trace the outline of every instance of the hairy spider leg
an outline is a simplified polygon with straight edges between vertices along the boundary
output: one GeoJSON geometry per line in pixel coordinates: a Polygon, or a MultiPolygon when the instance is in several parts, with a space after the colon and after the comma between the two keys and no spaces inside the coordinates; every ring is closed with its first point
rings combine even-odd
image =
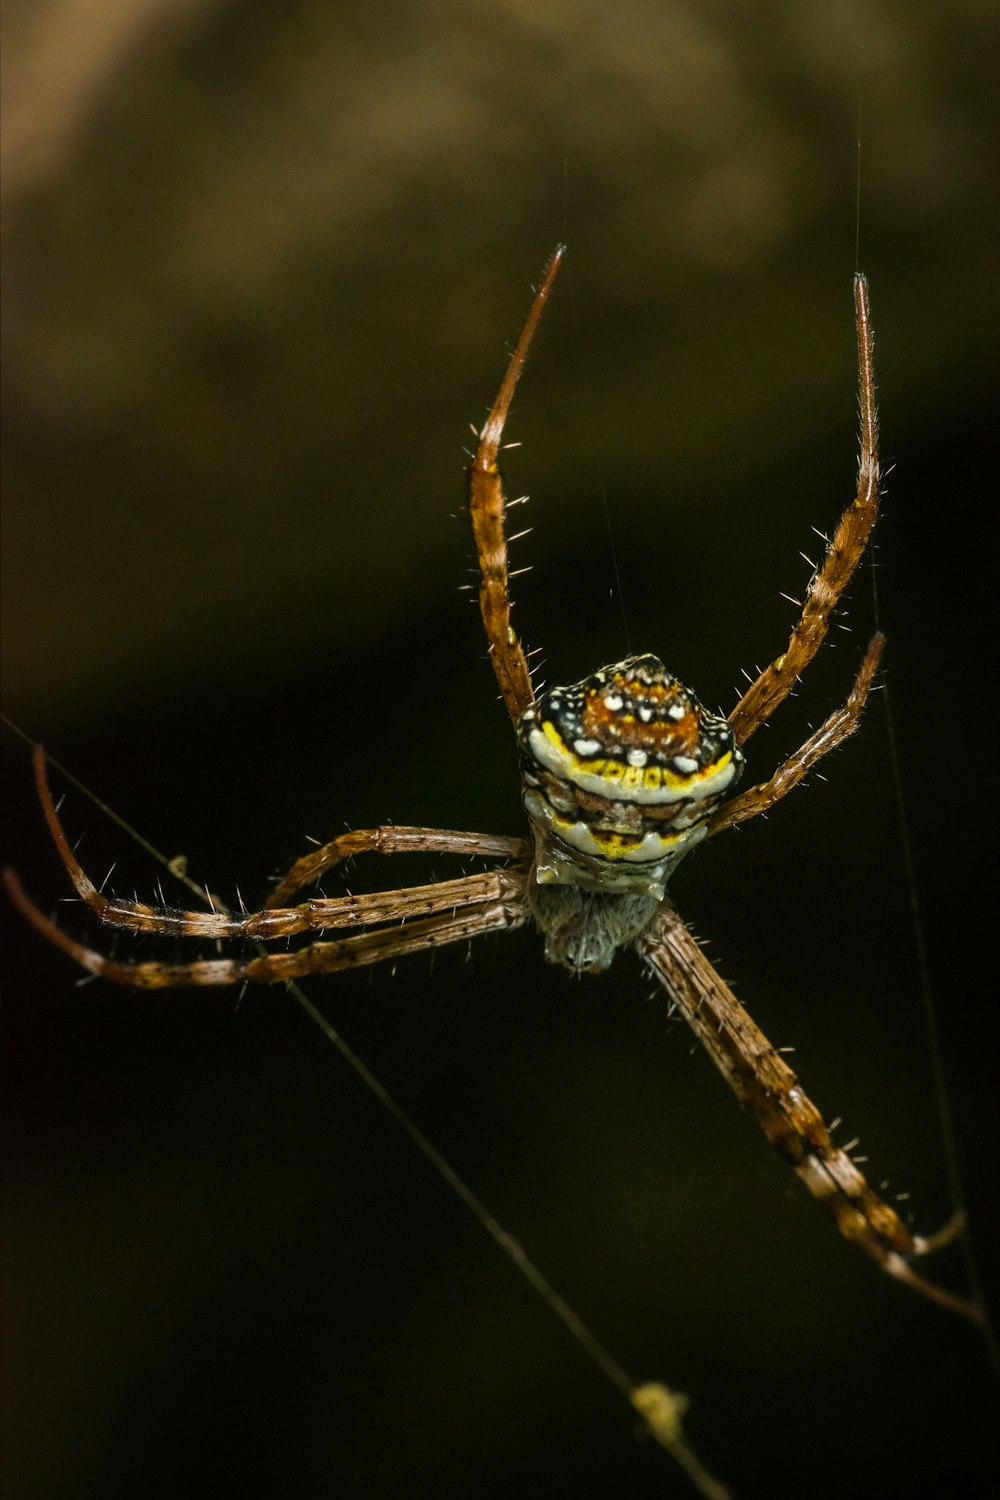
{"type": "MultiPolygon", "coordinates": [[[[500,926],[519,925],[525,918],[517,894],[524,877],[499,869],[436,884],[367,895],[312,899],[296,907],[233,915],[222,911],[195,912],[152,907],[141,902],[105,897],[92,883],[70,847],[52,798],[44,750],[36,745],[33,756],[38,795],[53,841],[77,892],[104,925],[137,933],[162,934],[185,938],[270,940],[310,931],[411,921],[404,933],[398,926],[372,935],[377,940],[369,960],[358,956],[361,937],[314,945],[291,954],[262,956],[254,960],[200,961],[184,964],[116,963],[70,939],[32,903],[13,871],[4,871],[4,882],[19,911],[44,935],[90,971],[114,982],[144,987],[234,983],[242,978],[269,983],[301,973],[322,972],[390,958],[418,947],[436,946],[500,926]]],[[[500,854],[525,853],[524,840],[498,840],[500,854]]],[[[406,830],[415,837],[435,831],[406,830]]],[[[448,840],[436,846],[455,848],[448,840]]]]}
{"type": "Polygon", "coordinates": [[[878,632],[872,639],[845,704],[829,716],[820,727],[790,756],[777,768],[767,782],[752,787],[722,804],[709,821],[707,833],[711,836],[769,810],[800,782],[816,763],[855,732],[885,645],[885,636],[878,632]]]}
{"type": "Polygon", "coordinates": [[[832,613],[861,560],[879,512],[879,482],[878,433],[873,356],[874,342],[866,278],[859,273],[854,279],[859,375],[860,455],[855,498],[847,505],[829,542],[823,562],[810,581],[800,617],[793,628],[786,650],[761,672],[728,716],[738,744],[742,746],[794,689],[794,685],[825,639],[832,613]]]}
{"type": "Polygon", "coordinates": [[[338,864],[359,854],[443,853],[474,857],[498,857],[516,860],[527,858],[528,848],[526,840],[514,837],[396,825],[384,825],[377,828],[347,831],[323,846],[310,851],[295,862],[281,878],[265,901],[265,908],[269,909],[286,906],[291,896],[305,885],[313,882],[338,864]]]}
{"type": "Polygon", "coordinates": [[[964,1229],[964,1215],[956,1215],[936,1236],[913,1236],[893,1209],[878,1197],[847,1153],[835,1145],[818,1109],[804,1093],[795,1075],[720,978],[669,903],[665,901],[635,946],[655,973],[739,1100],[751,1110],[770,1142],[793,1167],[812,1195],[831,1209],[842,1235],[865,1250],[887,1273],[934,1302],[979,1324],[984,1320],[980,1307],[916,1273],[907,1258],[921,1256],[950,1242],[964,1229]]]}
{"type": "Polygon", "coordinates": [[[227,985],[245,982],[268,984],[367,965],[468,939],[489,931],[506,930],[522,925],[529,915],[523,900],[523,881],[498,871],[499,894],[484,904],[457,908],[430,918],[395,927],[372,929],[337,941],[316,942],[294,952],[270,953],[247,959],[196,960],[189,963],[165,963],[157,961],[118,963],[74,940],[41,913],[24,892],[16,874],[8,869],[3,872],[8,893],[22,914],[49,941],[91,973],[116,984],[141,989],[227,985]]]}
{"type": "Polygon", "coordinates": [[[469,510],[481,574],[480,607],[491,660],[503,698],[512,722],[516,725],[522,713],[535,701],[526,654],[511,624],[511,603],[509,593],[508,554],[504,522],[506,503],[498,462],[498,455],[509,408],[548,297],[565,254],[565,247],[558,246],[549,260],[490,414],[482,429],[469,472],[469,510]]]}

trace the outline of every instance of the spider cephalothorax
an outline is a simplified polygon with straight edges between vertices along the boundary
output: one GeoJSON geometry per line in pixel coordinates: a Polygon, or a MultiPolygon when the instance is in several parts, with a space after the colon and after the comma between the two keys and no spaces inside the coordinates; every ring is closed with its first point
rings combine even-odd
{"type": "Polygon", "coordinates": [[[666,880],[680,861],[707,833],[709,817],[742,772],[743,758],[727,720],[707,713],[694,694],[668,672],[658,657],[646,653],[603,667],[578,683],[547,689],[520,716],[517,729],[522,765],[523,800],[534,835],[534,860],[527,893],[533,918],[545,937],[547,958],[577,972],[599,972],[644,929],[664,897],[666,880]]]}
{"type": "Polygon", "coordinates": [[[523,800],[537,838],[536,882],[568,885],[591,891],[632,893],[663,899],[666,880],[683,857],[706,835],[709,816],[741,775],[743,760],[727,720],[707,712],[694,694],[669,673],[657,656],[645,653],[604,667],[576,684],[548,689],[521,715],[517,732],[522,755],[523,800]]]}

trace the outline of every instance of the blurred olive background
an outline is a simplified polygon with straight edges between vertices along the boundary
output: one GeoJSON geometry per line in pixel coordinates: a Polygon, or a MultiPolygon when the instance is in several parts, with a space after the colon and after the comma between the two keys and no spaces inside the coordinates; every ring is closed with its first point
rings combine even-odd
{"type": "MultiPolygon", "coordinates": [[[[861,103],[860,261],[872,281],[888,496],[877,547],[828,650],[752,752],[758,780],[843,698],[876,616],[890,637],[885,678],[967,1195],[985,1270],[991,1270],[997,1032],[982,951],[992,702],[982,651],[992,617],[989,447],[996,391],[996,9],[983,3],[709,5],[645,0],[435,5],[54,0],[6,5],[4,702],[7,713],[159,847],[223,896],[254,903],[307,839],[385,820],[509,832],[521,828],[514,752],[478,629],[462,494],[468,425],[483,420],[547,253],[563,238],[571,249],[509,424],[508,491],[532,494],[515,554],[518,626],[553,680],[572,680],[629,649],[656,651],[714,707],[732,705],[742,672],[781,650],[820,543],[851,491],[857,446],[852,302],[861,103]]],[[[668,1457],[634,1438],[631,1415],[284,991],[139,996],[76,983],[72,967],[6,915],[6,1490],[12,1497],[174,1495],[194,1485],[252,1494],[381,1496],[691,1494],[668,1457]]],[[[629,1371],[689,1391],[691,1441],[740,1496],[991,1494],[990,1365],[973,1331],[896,1288],[839,1239],[627,956],[603,979],[575,982],[542,966],[537,938],[525,933],[310,986],[311,995],[629,1371]]],[[[926,1037],[884,693],[855,740],[781,811],[703,850],[676,879],[675,898],[775,1043],[792,1045],[805,1086],[929,1230],[949,1214],[949,1185],[926,1037]]],[[[46,907],[66,893],[35,804],[26,746],[5,732],[5,852],[46,907]]],[[[74,789],[63,812],[92,873],[151,900],[158,869],[74,789]]],[[[448,877],[446,859],[354,867],[351,888],[448,877]]],[[[64,926],[107,944],[76,906],[58,906],[64,926]]],[[[937,1273],[961,1286],[961,1259],[948,1253],[937,1273]]]]}

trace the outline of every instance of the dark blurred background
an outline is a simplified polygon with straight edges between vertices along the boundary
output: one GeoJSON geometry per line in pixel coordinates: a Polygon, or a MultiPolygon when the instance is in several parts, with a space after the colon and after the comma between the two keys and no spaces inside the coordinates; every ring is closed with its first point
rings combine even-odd
{"type": "MultiPolygon", "coordinates": [[[[571,250],[510,423],[509,493],[529,491],[515,619],[552,680],[572,680],[630,648],[659,652],[711,707],[731,707],[741,673],[782,649],[819,542],[852,491],[857,442],[852,302],[861,99],[860,260],[872,283],[888,495],[877,544],[831,647],[752,751],[758,780],[843,698],[876,616],[890,637],[883,693],[856,739],[779,812],[704,849],[675,880],[674,897],[773,1041],[792,1046],[805,1086],[929,1230],[949,1214],[949,1183],[924,1021],[886,708],[888,697],[966,1192],[985,1272],[993,1270],[997,1026],[984,953],[993,701],[983,677],[995,543],[988,458],[996,390],[996,8],[983,4],[504,3],[454,5],[55,0],[6,6],[4,709],[153,843],[222,895],[254,903],[307,839],[384,820],[515,833],[521,826],[514,752],[471,601],[462,450],[490,403],[546,254],[562,238],[571,250]]],[[[381,1496],[690,1494],[666,1455],[634,1439],[631,1415],[284,991],[139,996],[91,985],[5,912],[7,1494],[172,1497],[193,1487],[258,1494],[381,1496]]],[[[310,994],[631,1373],[689,1391],[691,1440],[739,1495],[992,1495],[994,1384],[975,1333],[898,1288],[840,1240],[628,957],[598,981],[548,971],[527,933],[310,986],[310,994]]],[[[5,733],[5,856],[52,909],[67,890],[35,806],[26,746],[5,733]]],[[[93,874],[153,900],[156,866],[73,789],[63,815],[93,874]]],[[[453,875],[444,859],[354,867],[351,888],[453,875]]],[[[107,945],[77,906],[58,906],[64,926],[107,945]]],[[[935,1272],[960,1287],[961,1258],[947,1253],[935,1272]]]]}

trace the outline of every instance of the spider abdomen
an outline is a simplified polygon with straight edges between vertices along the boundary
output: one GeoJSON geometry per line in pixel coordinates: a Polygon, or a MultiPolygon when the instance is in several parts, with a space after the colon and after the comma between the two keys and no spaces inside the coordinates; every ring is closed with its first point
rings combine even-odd
{"type": "Polygon", "coordinates": [[[655,896],[621,893],[605,893],[566,884],[539,883],[530,880],[527,889],[528,904],[536,924],[545,937],[545,956],[548,961],[561,964],[575,972],[598,972],[607,968],[619,949],[630,944],[648,924],[660,904],[655,896]]]}
{"type": "Polygon", "coordinates": [[[741,773],[743,761],[727,721],[706,711],[694,694],[669,673],[657,657],[646,654],[606,666],[574,685],[547,690],[519,719],[518,734],[522,760],[523,800],[536,835],[536,883],[574,886],[589,891],[647,896],[662,900],[666,879],[683,857],[705,836],[709,817],[741,773]]]}

